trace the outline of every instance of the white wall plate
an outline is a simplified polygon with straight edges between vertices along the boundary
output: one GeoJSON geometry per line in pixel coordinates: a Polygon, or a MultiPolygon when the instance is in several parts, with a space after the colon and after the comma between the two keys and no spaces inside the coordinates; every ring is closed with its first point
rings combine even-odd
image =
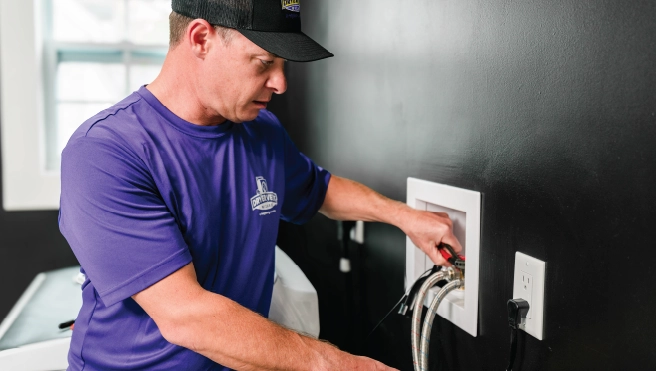
{"type": "Polygon", "coordinates": [[[513,295],[513,299],[524,299],[529,303],[530,307],[527,314],[526,323],[524,330],[539,340],[543,340],[543,319],[544,297],[544,290],[546,267],[546,263],[534,258],[520,252],[516,252],[514,274],[513,295]]]}
{"type": "MultiPolygon", "coordinates": [[[[446,297],[438,309],[438,315],[450,321],[473,336],[477,336],[478,314],[478,295],[479,277],[481,196],[478,192],[413,178],[408,178],[407,191],[407,204],[414,209],[447,212],[454,223],[454,233],[463,246],[462,254],[466,256],[465,283],[465,289],[452,292],[446,297]]],[[[433,266],[431,260],[406,237],[406,288],[414,282],[420,275],[433,266]]],[[[437,292],[435,288],[428,293],[425,304],[428,305],[437,292]]]]}

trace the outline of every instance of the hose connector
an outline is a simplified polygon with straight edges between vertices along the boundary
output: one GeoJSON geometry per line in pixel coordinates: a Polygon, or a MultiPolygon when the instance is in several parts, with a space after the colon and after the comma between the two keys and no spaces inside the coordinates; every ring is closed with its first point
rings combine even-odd
{"type": "Polygon", "coordinates": [[[438,249],[444,258],[451,264],[457,268],[464,271],[465,267],[465,257],[456,253],[450,244],[442,243],[438,247],[438,249]]]}
{"type": "Polygon", "coordinates": [[[462,281],[462,282],[459,288],[464,290],[465,274],[464,270],[462,270],[456,267],[452,266],[445,268],[446,276],[446,280],[450,282],[455,280],[459,280],[462,281]]]}

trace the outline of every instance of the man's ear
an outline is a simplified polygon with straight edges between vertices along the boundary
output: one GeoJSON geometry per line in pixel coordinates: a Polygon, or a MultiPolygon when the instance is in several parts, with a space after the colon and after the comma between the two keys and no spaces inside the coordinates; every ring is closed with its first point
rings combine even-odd
{"type": "Polygon", "coordinates": [[[213,26],[203,19],[196,19],[191,22],[187,28],[186,36],[186,40],[189,44],[191,50],[197,58],[204,59],[212,46],[216,35],[216,32],[213,26]]]}

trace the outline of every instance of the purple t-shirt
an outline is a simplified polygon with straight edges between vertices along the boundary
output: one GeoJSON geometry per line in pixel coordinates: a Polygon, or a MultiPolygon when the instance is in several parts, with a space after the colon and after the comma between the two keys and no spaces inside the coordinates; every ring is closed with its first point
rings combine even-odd
{"type": "Polygon", "coordinates": [[[226,370],[204,356],[166,341],[153,321],[131,297],[193,261],[200,285],[207,290],[228,297],[247,308],[268,316],[274,279],[274,249],[280,219],[301,224],[313,216],[323,204],[330,175],[298,151],[275,116],[264,109],[254,121],[240,124],[227,122],[217,126],[198,126],[185,121],[168,110],[143,86],[123,101],[88,120],[74,133],[62,154],[62,188],[59,226],[88,277],[82,286],[83,305],[75,323],[69,357],[69,370],[226,370]]]}

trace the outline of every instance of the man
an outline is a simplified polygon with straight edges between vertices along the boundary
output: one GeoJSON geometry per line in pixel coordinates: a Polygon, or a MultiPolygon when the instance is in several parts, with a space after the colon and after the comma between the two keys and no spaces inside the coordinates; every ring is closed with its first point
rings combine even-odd
{"type": "Polygon", "coordinates": [[[377,361],[344,353],[329,344],[289,331],[265,319],[269,309],[273,284],[274,251],[279,219],[302,224],[318,211],[334,219],[380,221],[397,225],[437,264],[445,263],[435,247],[442,241],[460,250],[460,245],[452,233],[449,216],[412,210],[404,204],[390,200],[357,183],[332,175],[298,152],[277,119],[265,109],[272,95],[285,92],[284,60],[309,61],[333,56],[300,31],[300,6],[297,0],[180,0],[172,0],[171,47],[157,80],[84,123],[71,138],[62,156],[62,188],[60,226],[88,278],[83,285],[83,306],[77,319],[69,355],[69,370],[344,370],[392,370],[377,361]]]}

